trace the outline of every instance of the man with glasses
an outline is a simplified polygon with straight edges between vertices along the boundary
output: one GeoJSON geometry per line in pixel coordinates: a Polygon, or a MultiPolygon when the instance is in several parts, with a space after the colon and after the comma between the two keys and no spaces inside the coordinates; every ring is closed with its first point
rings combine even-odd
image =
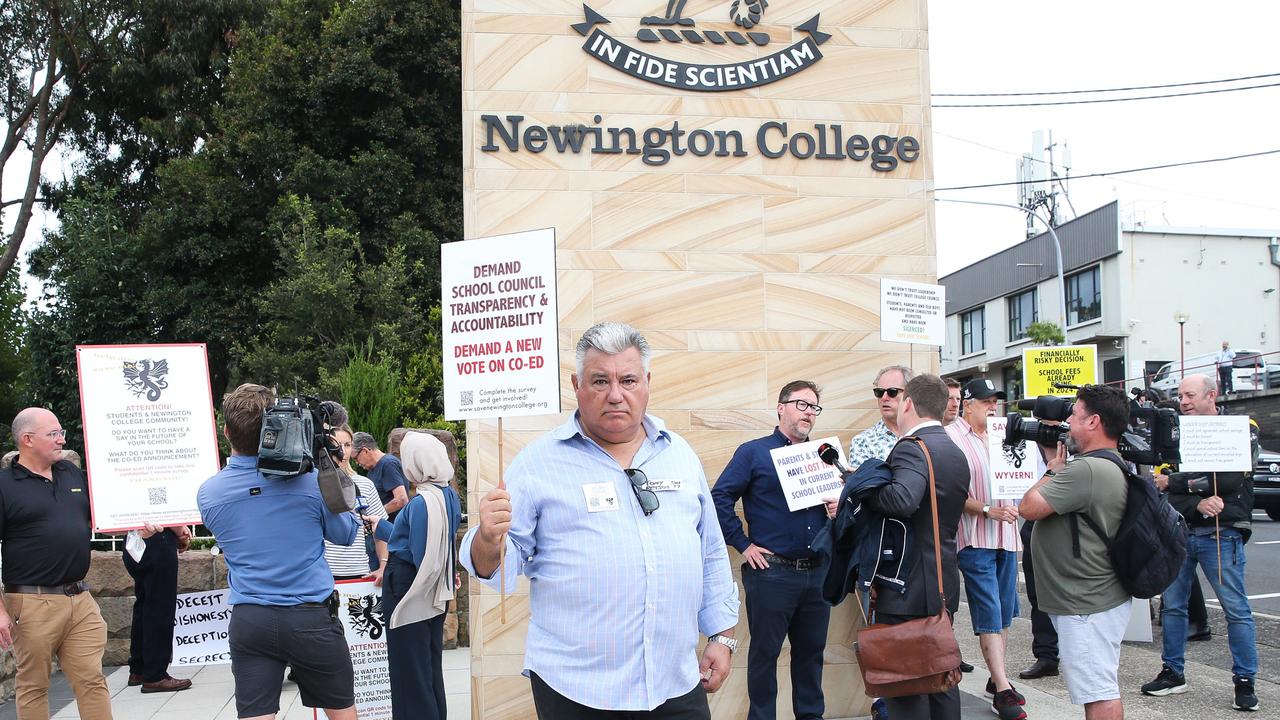
{"type": "Polygon", "coordinates": [[[749,720],[771,720],[776,717],[777,663],[784,639],[791,639],[790,666],[793,714],[796,720],[821,720],[825,705],[821,682],[830,608],[822,598],[823,574],[810,544],[815,534],[826,525],[826,512],[822,505],[790,512],[769,451],[807,441],[820,412],[819,387],[809,380],[795,380],[784,385],[779,394],[777,408],[778,424],[772,434],[740,445],[711,492],[726,541],[743,555],[742,577],[751,641],[748,659],[749,720]],[[749,530],[748,535],[734,509],[740,498],[749,530]]]}
{"type": "MultiPolygon", "coordinates": [[[[26,408],[13,419],[12,434],[19,453],[14,463],[0,472],[0,549],[4,594],[0,609],[0,650],[12,647],[17,665],[16,684],[17,717],[23,720],[49,719],[48,693],[52,657],[57,656],[62,670],[75,692],[80,718],[95,720],[111,719],[110,695],[101,667],[107,639],[107,626],[84,580],[90,566],[91,518],[86,478],[80,470],[61,456],[66,434],[54,413],[42,408],[26,408]]],[[[148,537],[159,529],[150,525],[142,536],[148,537]]]]}
{"type": "Polygon", "coordinates": [[[882,418],[874,425],[852,439],[849,450],[849,467],[856,469],[865,460],[873,458],[885,461],[899,437],[898,413],[901,401],[901,396],[907,383],[912,377],[912,369],[902,366],[889,366],[880,370],[876,377],[872,392],[877,402],[882,418]]]}
{"type": "Polygon", "coordinates": [[[629,718],[710,719],[706,693],[716,691],[728,676],[739,602],[720,529],[700,461],[687,442],[646,412],[650,385],[648,341],[636,330],[621,323],[601,323],[587,330],[576,346],[576,370],[571,377],[579,408],[567,422],[533,442],[514,459],[506,474],[507,487],[490,490],[480,502],[478,525],[467,532],[458,553],[465,568],[484,584],[498,590],[504,571],[506,588],[514,588],[519,574],[528,577],[530,614],[524,664],[539,718],[546,720],[629,718]],[[709,638],[700,660],[695,652],[700,634],[709,638]],[[505,565],[500,569],[500,548],[505,544],[505,565]]]}
{"type": "Polygon", "coordinates": [[[409,483],[405,475],[399,457],[382,452],[378,447],[376,440],[367,432],[356,432],[353,437],[353,449],[351,458],[367,471],[369,479],[379,491],[381,501],[390,521],[394,521],[400,509],[407,504],[409,483]]]}

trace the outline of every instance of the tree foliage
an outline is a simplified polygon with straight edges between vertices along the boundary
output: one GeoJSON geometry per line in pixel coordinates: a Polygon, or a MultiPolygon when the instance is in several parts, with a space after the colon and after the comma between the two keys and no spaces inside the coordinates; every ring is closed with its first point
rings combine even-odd
{"type": "Polygon", "coordinates": [[[1055,323],[1047,321],[1039,321],[1033,323],[1028,326],[1026,331],[1029,338],[1038,345],[1052,346],[1053,345],[1061,345],[1065,340],[1065,336],[1061,328],[1055,323]]]}

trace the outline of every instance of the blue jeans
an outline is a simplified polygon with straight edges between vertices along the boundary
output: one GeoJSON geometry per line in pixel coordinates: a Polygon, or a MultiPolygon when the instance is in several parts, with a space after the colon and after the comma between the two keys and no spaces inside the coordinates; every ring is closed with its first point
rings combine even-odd
{"type": "Polygon", "coordinates": [[[1019,615],[1019,602],[1017,590],[1017,552],[1000,549],[967,547],[957,552],[957,564],[965,580],[965,588],[970,610],[974,634],[998,634],[1011,625],[1012,618],[1019,615]]]}
{"type": "Polygon", "coordinates": [[[1163,593],[1162,606],[1163,662],[1179,674],[1184,673],[1185,661],[1184,655],[1187,633],[1187,605],[1197,562],[1202,567],[1205,576],[1211,584],[1224,611],[1228,626],[1228,643],[1233,662],[1233,675],[1253,680],[1257,671],[1257,656],[1254,621],[1245,591],[1244,574],[1246,561],[1243,538],[1238,530],[1229,528],[1221,530],[1222,582],[1218,580],[1218,544],[1213,535],[1190,535],[1187,558],[1177,578],[1163,593]]]}
{"type": "Polygon", "coordinates": [[[749,720],[772,720],[775,716],[777,689],[777,663],[784,640],[789,638],[791,643],[792,708],[796,720],[819,720],[824,715],[825,705],[822,687],[823,653],[826,645],[830,608],[823,600],[821,592],[824,573],[819,570],[802,571],[776,563],[764,570],[754,570],[744,562],[742,576],[750,635],[748,669],[749,720]]]}

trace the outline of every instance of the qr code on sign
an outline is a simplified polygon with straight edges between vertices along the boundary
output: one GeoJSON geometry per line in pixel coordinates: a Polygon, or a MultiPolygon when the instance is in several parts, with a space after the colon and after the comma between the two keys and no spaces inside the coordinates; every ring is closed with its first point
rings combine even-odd
{"type": "Polygon", "coordinates": [[[473,405],[473,391],[461,391],[460,403],[463,405],[473,405]]]}
{"type": "Polygon", "coordinates": [[[150,505],[160,505],[167,504],[167,488],[163,487],[153,487],[148,489],[148,499],[150,505]]]}

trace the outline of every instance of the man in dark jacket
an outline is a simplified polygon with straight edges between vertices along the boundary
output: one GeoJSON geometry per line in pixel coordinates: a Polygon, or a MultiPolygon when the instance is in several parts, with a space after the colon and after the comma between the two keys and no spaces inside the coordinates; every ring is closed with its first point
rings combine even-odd
{"type": "MultiPolygon", "coordinates": [[[[1187,519],[1190,531],[1187,558],[1178,577],[1162,595],[1163,667],[1158,677],[1141,687],[1143,694],[1160,696],[1186,692],[1188,686],[1184,674],[1184,657],[1187,634],[1187,605],[1197,563],[1213,587],[1226,616],[1235,690],[1233,706],[1237,710],[1256,711],[1258,702],[1254,687],[1257,665],[1255,626],[1244,584],[1245,555],[1244,545],[1251,531],[1253,488],[1251,474],[1243,472],[1218,472],[1211,476],[1201,473],[1175,473],[1169,476],[1157,476],[1157,484],[1167,484],[1169,502],[1187,519]]],[[[1208,375],[1190,375],[1179,384],[1180,404],[1183,415],[1217,415],[1217,386],[1208,375]]],[[[1255,437],[1252,447],[1255,459],[1258,451],[1255,437]]]]}
{"type": "MultiPolygon", "coordinates": [[[[935,566],[935,552],[941,553],[944,592],[947,611],[952,614],[958,609],[959,577],[956,561],[956,534],[965,501],[968,496],[969,466],[963,453],[946,434],[940,422],[948,401],[947,385],[935,375],[921,375],[908,382],[899,411],[899,427],[905,432],[887,459],[894,480],[868,499],[868,506],[875,511],[910,521],[916,541],[914,548],[915,553],[905,593],[877,593],[876,622],[896,624],[938,613],[941,606],[935,566]],[[924,452],[916,442],[916,437],[923,441],[931,457],[937,495],[941,548],[934,548],[933,512],[929,489],[929,469],[924,452]]],[[[890,718],[901,720],[909,718],[960,719],[959,689],[954,688],[943,693],[886,699],[890,718]]]]}

